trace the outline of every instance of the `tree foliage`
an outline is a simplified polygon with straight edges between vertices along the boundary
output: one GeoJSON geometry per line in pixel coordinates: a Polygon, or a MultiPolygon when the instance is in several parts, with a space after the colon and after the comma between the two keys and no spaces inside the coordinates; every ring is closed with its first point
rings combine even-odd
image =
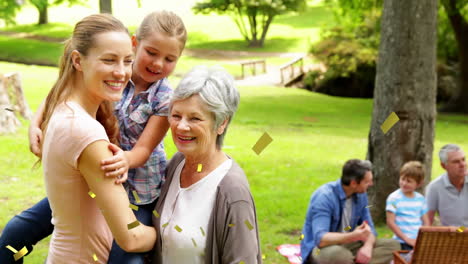
{"type": "Polygon", "coordinates": [[[203,2],[196,3],[193,9],[196,13],[200,13],[207,14],[211,12],[215,12],[221,14],[226,14],[230,15],[236,24],[241,34],[248,43],[250,47],[259,47],[263,46],[267,33],[275,16],[289,12],[298,11],[303,10],[306,6],[306,0],[207,0],[203,2]]]}
{"type": "Polygon", "coordinates": [[[47,24],[48,22],[48,8],[51,6],[58,5],[64,3],[68,3],[69,7],[70,6],[78,4],[84,4],[86,0],[57,0],[53,1],[45,0],[29,0],[34,7],[38,10],[39,14],[38,24],[47,24]]]}
{"type": "Polygon", "coordinates": [[[6,25],[7,24],[14,24],[15,22],[15,17],[17,12],[21,7],[21,1],[15,0],[3,0],[1,1],[0,2],[0,20],[4,21],[6,25]]]}

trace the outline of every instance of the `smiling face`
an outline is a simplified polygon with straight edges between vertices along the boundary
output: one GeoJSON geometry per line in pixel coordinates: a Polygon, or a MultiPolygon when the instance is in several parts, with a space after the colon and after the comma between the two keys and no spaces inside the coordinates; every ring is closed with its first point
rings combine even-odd
{"type": "Polygon", "coordinates": [[[125,32],[108,32],[97,34],[94,38],[94,43],[93,48],[89,49],[88,53],[85,57],[76,50],[72,52],[72,58],[76,70],[82,73],[84,88],[86,86],[88,98],[98,103],[104,100],[117,101],[121,99],[121,94],[129,79],[132,72],[131,68],[133,56],[130,37],[125,32]]]}
{"type": "Polygon", "coordinates": [[[420,185],[415,179],[402,175],[399,180],[399,186],[402,192],[407,196],[411,197],[413,196],[414,192],[420,185]]]}
{"type": "Polygon", "coordinates": [[[373,185],[373,176],[371,171],[367,171],[364,176],[364,177],[360,182],[359,184],[354,180],[351,182],[355,184],[354,187],[354,193],[363,193],[367,192],[367,189],[373,185]]]}
{"type": "Polygon", "coordinates": [[[133,48],[136,56],[133,68],[133,73],[135,78],[140,78],[148,84],[153,83],[170,75],[174,70],[181,53],[181,45],[178,39],[162,33],[151,33],[145,38],[138,41],[135,36],[132,39],[133,48]]]}
{"type": "Polygon", "coordinates": [[[190,156],[195,157],[208,155],[216,151],[216,137],[223,132],[225,127],[224,122],[218,129],[214,129],[214,116],[208,109],[207,105],[202,100],[199,95],[194,95],[188,98],[174,102],[169,117],[169,121],[173,140],[178,150],[186,156],[190,156]]]}

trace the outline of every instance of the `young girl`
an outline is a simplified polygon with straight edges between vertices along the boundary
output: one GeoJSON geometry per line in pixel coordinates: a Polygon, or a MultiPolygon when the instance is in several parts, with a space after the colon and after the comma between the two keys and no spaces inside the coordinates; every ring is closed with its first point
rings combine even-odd
{"type": "MultiPolygon", "coordinates": [[[[124,90],[122,98],[116,106],[115,114],[119,121],[120,134],[119,143],[124,152],[119,151],[115,145],[110,145],[110,149],[117,154],[111,158],[102,161],[102,169],[106,172],[106,176],[119,176],[125,173],[129,166],[128,178],[124,185],[131,203],[138,206],[138,210],[134,212],[140,222],[147,225],[151,225],[151,216],[163,182],[166,159],[162,142],[169,126],[167,119],[169,98],[172,92],[168,84],[166,77],[172,73],[185,45],[187,34],[182,20],[172,12],[158,11],[149,14],[145,17],[132,40],[133,49],[135,54],[135,60],[132,67],[133,73],[130,81],[124,90]]],[[[53,227],[50,223],[51,216],[47,198],[15,217],[7,224],[0,240],[0,247],[16,244],[22,248],[25,244],[30,252],[35,243],[49,235],[53,227]]],[[[119,248],[114,240],[108,263],[143,263],[143,254],[127,253],[119,248]]],[[[42,118],[41,107],[35,120],[31,123],[30,132],[30,148],[33,153],[40,155],[40,143],[42,133],[38,127],[39,122],[42,118]]],[[[9,259],[4,259],[0,248],[0,263],[12,263],[13,259],[7,251],[9,259]]],[[[116,180],[117,184],[127,179],[123,177],[116,180]]]]}

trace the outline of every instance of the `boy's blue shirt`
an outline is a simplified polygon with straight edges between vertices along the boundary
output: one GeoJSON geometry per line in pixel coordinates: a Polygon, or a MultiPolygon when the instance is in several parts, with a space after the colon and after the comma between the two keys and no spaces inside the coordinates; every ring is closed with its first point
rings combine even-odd
{"type": "MultiPolygon", "coordinates": [[[[301,255],[303,263],[305,263],[313,248],[318,246],[323,236],[329,232],[341,232],[340,227],[342,211],[346,200],[346,195],[341,184],[341,179],[325,184],[316,190],[311,197],[303,230],[304,237],[301,243],[301,255]]],[[[352,195],[352,212],[350,222],[350,232],[365,221],[369,224],[374,235],[377,236],[368,206],[368,202],[367,193],[356,193],[352,195]]]]}

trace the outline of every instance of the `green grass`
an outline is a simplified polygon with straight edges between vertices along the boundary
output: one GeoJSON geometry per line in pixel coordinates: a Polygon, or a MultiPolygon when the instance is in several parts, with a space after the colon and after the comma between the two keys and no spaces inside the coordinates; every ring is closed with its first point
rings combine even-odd
{"type": "MultiPolygon", "coordinates": [[[[247,45],[230,16],[213,14],[206,15],[198,14],[193,14],[189,8],[176,8],[170,3],[156,3],[148,1],[142,1],[142,7],[138,8],[135,3],[127,3],[123,5],[114,3],[114,14],[126,24],[133,33],[144,15],[150,10],[165,8],[174,11],[182,17],[189,33],[187,48],[211,50],[247,50],[247,45]]],[[[249,51],[301,52],[307,52],[311,44],[319,39],[320,28],[333,24],[333,17],[331,12],[322,1],[309,1],[308,8],[302,12],[285,14],[276,17],[269,30],[264,48],[250,48],[249,51]]],[[[6,31],[23,32],[39,36],[62,38],[70,36],[74,24],[83,16],[98,12],[94,3],[89,3],[85,6],[76,6],[70,8],[65,4],[49,8],[51,25],[38,26],[34,24],[37,18],[36,10],[28,5],[17,15],[18,25],[1,29],[6,31]]],[[[5,49],[0,43],[0,50],[5,49]]],[[[186,3],[195,2],[191,0],[186,3]]]]}
{"type": "MultiPolygon", "coordinates": [[[[274,250],[276,246],[286,243],[299,243],[299,237],[311,193],[322,184],[339,178],[342,165],[349,158],[365,158],[369,126],[371,117],[372,101],[368,99],[356,99],[332,97],[291,88],[265,87],[240,87],[241,99],[240,107],[230,127],[226,138],[224,150],[238,162],[247,174],[256,204],[262,250],[266,257],[265,263],[287,263],[287,261],[274,250]],[[264,132],[268,132],[274,141],[259,156],[250,149],[264,132]],[[316,122],[306,122],[303,117],[314,117],[316,122]]],[[[45,193],[40,169],[33,172],[30,168],[35,161],[34,156],[28,152],[27,131],[28,121],[23,121],[23,126],[16,134],[0,136],[0,199],[4,205],[0,207],[0,230],[12,216],[43,198],[45,193]]],[[[21,71],[26,98],[34,110],[46,94],[57,74],[57,70],[49,67],[27,66],[0,62],[2,72],[21,71]]],[[[436,126],[436,134],[434,149],[438,150],[444,143],[455,142],[468,150],[468,125],[466,116],[439,114],[436,126]]],[[[25,263],[42,263],[47,251],[47,240],[37,246],[37,250],[27,257],[25,263]]],[[[442,173],[435,151],[433,156],[432,175],[433,179],[442,173]]],[[[176,149],[168,135],[165,139],[168,156],[172,156],[176,149]]],[[[390,236],[390,232],[384,227],[377,227],[380,237],[390,236]]]]}

